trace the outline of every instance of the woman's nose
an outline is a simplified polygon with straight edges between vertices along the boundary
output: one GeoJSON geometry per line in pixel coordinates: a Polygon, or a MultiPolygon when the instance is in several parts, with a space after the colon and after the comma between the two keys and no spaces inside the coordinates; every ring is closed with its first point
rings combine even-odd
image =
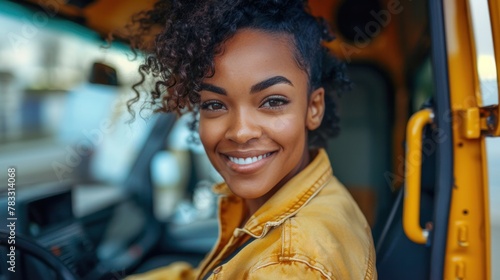
{"type": "Polygon", "coordinates": [[[229,125],[225,135],[226,139],[231,140],[239,144],[243,144],[249,142],[250,140],[260,138],[262,134],[262,127],[258,123],[257,118],[247,111],[242,111],[235,114],[231,117],[229,125]]]}

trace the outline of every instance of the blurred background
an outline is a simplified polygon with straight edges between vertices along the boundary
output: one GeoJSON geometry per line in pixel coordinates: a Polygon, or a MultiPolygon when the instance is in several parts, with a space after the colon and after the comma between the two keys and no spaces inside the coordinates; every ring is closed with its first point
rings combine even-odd
{"type": "MultiPolygon", "coordinates": [[[[117,40],[110,44],[97,32],[72,21],[54,17],[59,6],[50,6],[45,10],[8,1],[0,1],[0,24],[1,28],[0,55],[0,165],[4,170],[8,166],[16,166],[18,171],[17,184],[20,189],[37,188],[47,183],[66,182],[120,187],[128,175],[155,119],[150,110],[135,107],[137,115],[135,121],[127,110],[126,102],[134,96],[132,85],[140,80],[138,68],[143,58],[140,54],[133,54],[128,46],[117,40]]],[[[176,151],[158,154],[153,170],[157,183],[174,186],[184,180],[188,172],[180,168],[175,157],[187,167],[190,159],[182,159],[181,152],[191,149],[203,154],[202,146],[187,141],[192,135],[188,128],[188,115],[176,124],[176,128],[167,141],[166,146],[176,151]]],[[[170,214],[178,198],[166,195],[168,202],[156,204],[167,212],[157,213],[164,217],[170,214]]],[[[126,18],[139,10],[129,7],[121,16],[126,18]]],[[[96,192],[96,198],[103,199],[102,193],[96,192]]],[[[5,182],[7,178],[4,171],[0,177],[5,182]]],[[[108,23],[103,32],[114,27],[108,23]]],[[[6,185],[2,184],[0,191],[6,191],[6,185]]]]}

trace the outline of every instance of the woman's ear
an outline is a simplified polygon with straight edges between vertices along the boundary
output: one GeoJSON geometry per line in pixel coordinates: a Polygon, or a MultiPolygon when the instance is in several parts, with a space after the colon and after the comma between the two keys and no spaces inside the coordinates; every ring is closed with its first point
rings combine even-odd
{"type": "Polygon", "coordinates": [[[323,87],[320,87],[312,92],[309,98],[309,102],[308,107],[306,119],[306,126],[308,130],[313,130],[317,129],[320,125],[322,121],[324,114],[325,106],[324,95],[325,91],[323,87]]]}

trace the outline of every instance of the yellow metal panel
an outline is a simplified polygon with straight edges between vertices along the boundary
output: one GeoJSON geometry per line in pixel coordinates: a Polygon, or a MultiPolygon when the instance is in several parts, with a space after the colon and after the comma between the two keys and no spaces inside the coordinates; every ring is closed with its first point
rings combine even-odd
{"type": "MultiPolygon", "coordinates": [[[[497,78],[497,85],[499,89],[500,89],[500,3],[498,0],[489,0],[488,3],[489,3],[490,17],[492,28],[493,37],[495,53],[496,60],[497,78]]],[[[496,121],[497,119],[496,128],[494,134],[496,136],[500,136],[500,105],[497,105],[496,110],[496,121]]],[[[499,97],[498,99],[500,103],[500,90],[497,90],[499,97]]]]}
{"type": "Polygon", "coordinates": [[[476,63],[476,55],[473,38],[472,23],[467,0],[444,0],[446,35],[448,58],[451,107],[450,119],[443,121],[453,121],[454,175],[455,183],[453,187],[450,213],[446,256],[444,272],[445,279],[490,279],[490,247],[489,232],[490,228],[488,215],[487,182],[484,177],[486,170],[484,148],[484,137],[474,138],[464,137],[464,112],[479,105],[477,97],[480,95],[476,63]]]}

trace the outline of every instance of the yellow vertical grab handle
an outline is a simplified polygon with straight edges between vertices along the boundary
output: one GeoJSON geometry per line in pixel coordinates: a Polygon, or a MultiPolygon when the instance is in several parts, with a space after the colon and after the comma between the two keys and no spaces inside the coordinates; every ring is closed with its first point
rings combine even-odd
{"type": "Polygon", "coordinates": [[[407,124],[406,135],[407,146],[405,168],[405,190],[403,210],[403,228],[405,233],[410,240],[419,244],[426,244],[428,236],[428,231],[424,229],[420,226],[420,207],[421,185],[422,150],[422,137],[424,126],[433,122],[433,112],[429,109],[423,109],[412,116],[407,124]]]}

